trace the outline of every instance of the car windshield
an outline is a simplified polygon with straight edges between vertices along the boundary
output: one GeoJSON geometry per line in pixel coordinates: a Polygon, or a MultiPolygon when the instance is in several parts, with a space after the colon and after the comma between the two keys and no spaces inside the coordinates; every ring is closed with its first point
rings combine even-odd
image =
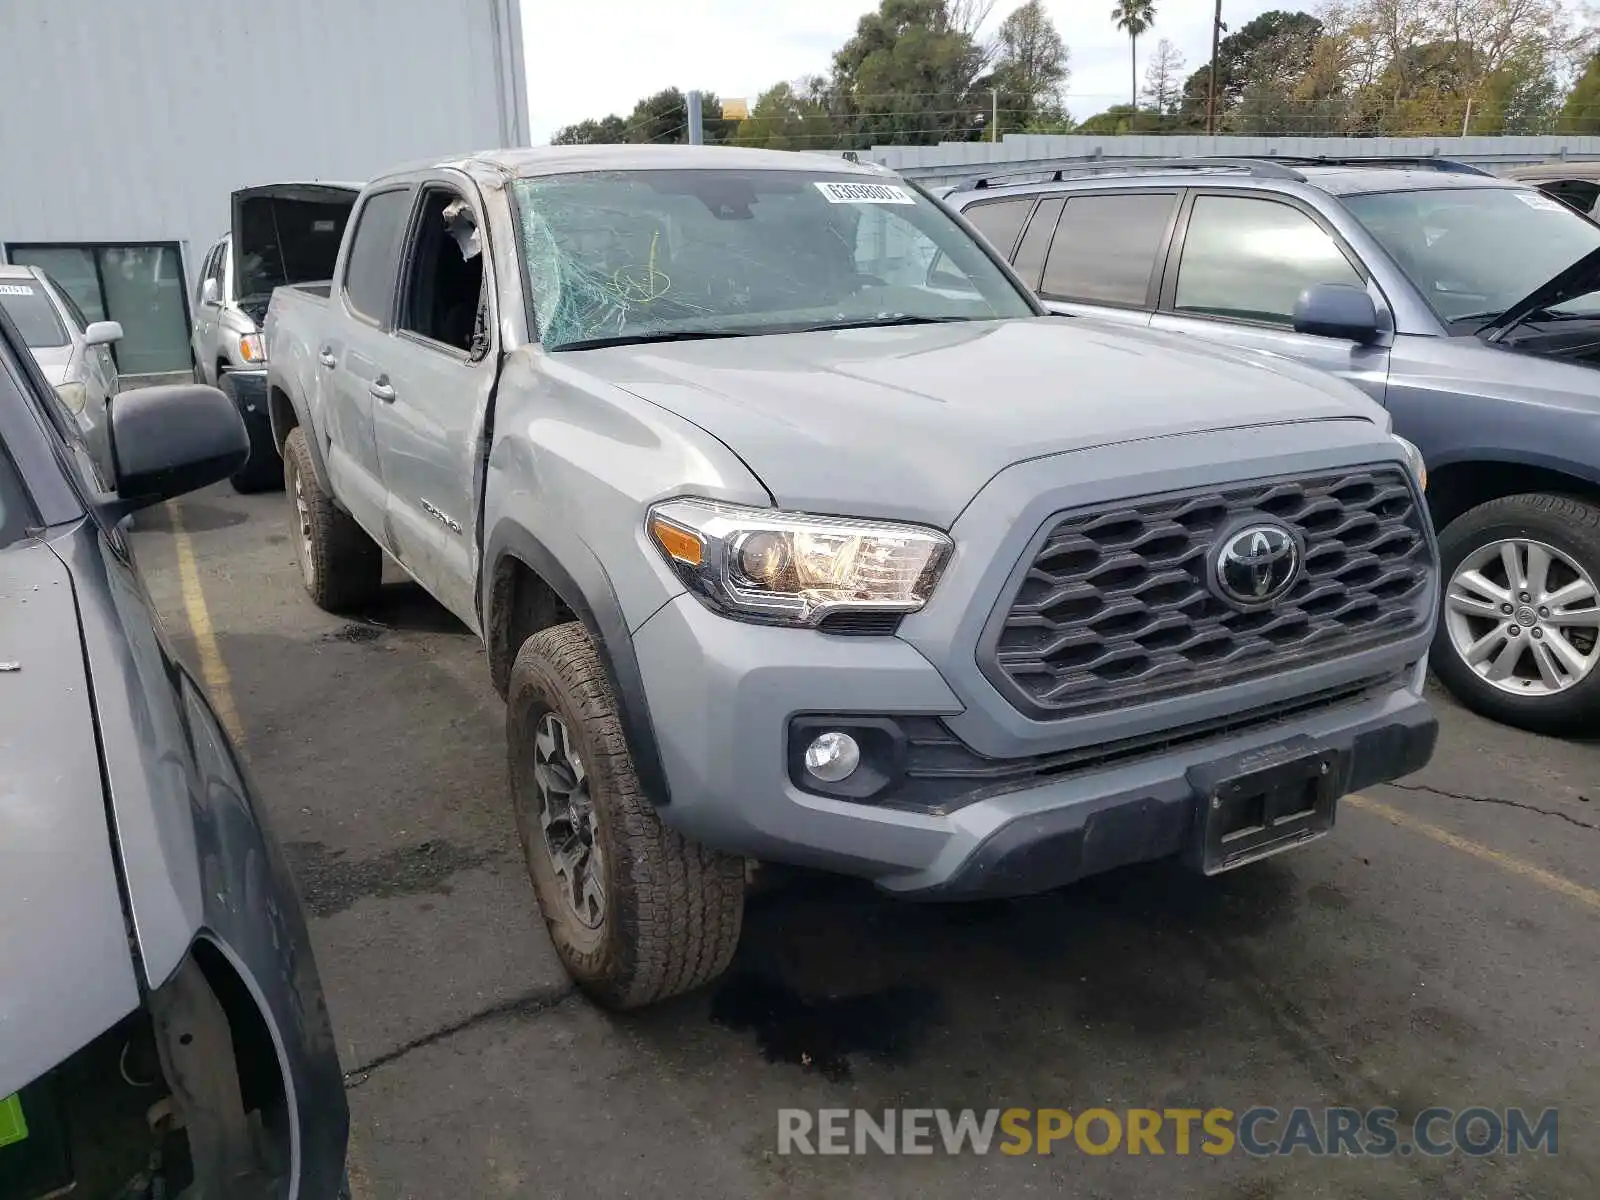
{"type": "Polygon", "coordinates": [[[514,189],[535,327],[547,350],[576,349],[621,342],[771,333],[859,325],[985,320],[1033,315],[1031,304],[980,246],[941,208],[902,183],[837,172],[770,170],[643,170],[560,175],[517,180],[514,189]]]}
{"type": "MultiPolygon", "coordinates": [[[[1549,196],[1530,189],[1466,188],[1422,190],[1351,196],[1344,203],[1390,253],[1445,322],[1488,322],[1600,245],[1600,227],[1549,196]]],[[[1600,314],[1600,293],[1590,293],[1551,307],[1554,314],[1600,314]]]]}
{"type": "Polygon", "coordinates": [[[0,279],[0,302],[18,328],[26,345],[31,348],[56,348],[68,345],[68,335],[49,297],[35,280],[26,277],[0,279]]]}

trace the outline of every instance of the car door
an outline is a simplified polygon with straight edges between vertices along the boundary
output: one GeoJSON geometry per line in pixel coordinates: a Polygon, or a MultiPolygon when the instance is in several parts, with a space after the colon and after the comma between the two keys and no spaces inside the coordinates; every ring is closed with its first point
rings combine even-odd
{"type": "Polygon", "coordinates": [[[1084,315],[1142,327],[1148,325],[1159,293],[1160,266],[1179,204],[1180,190],[1096,190],[1047,197],[1040,205],[1018,245],[1014,264],[1051,311],[1070,315],[1084,315]]]}
{"type": "Polygon", "coordinates": [[[353,216],[354,230],[336,282],[316,350],[319,370],[323,373],[324,409],[329,439],[326,463],[336,495],[369,535],[393,553],[394,545],[387,519],[387,496],[373,428],[373,408],[390,389],[386,356],[394,339],[390,333],[400,236],[410,211],[413,188],[407,183],[369,193],[353,216]]]}
{"type": "Polygon", "coordinates": [[[218,355],[216,351],[221,313],[222,285],[221,265],[224,261],[227,242],[225,238],[212,246],[203,263],[193,306],[193,330],[191,342],[200,380],[216,385],[215,366],[218,355]],[[208,302],[205,298],[207,280],[215,283],[217,288],[216,298],[208,302]]]}
{"type": "Polygon", "coordinates": [[[494,289],[481,232],[484,224],[474,188],[467,181],[439,176],[422,181],[402,245],[395,327],[383,361],[389,387],[374,408],[373,422],[387,497],[387,514],[396,559],[438,600],[473,629],[477,629],[474,498],[474,449],[496,371],[494,289]]]}
{"type": "Polygon", "coordinates": [[[1293,310],[1303,289],[1319,282],[1366,287],[1379,311],[1381,326],[1394,329],[1389,307],[1380,289],[1348,246],[1314,211],[1283,196],[1197,188],[1184,207],[1168,258],[1160,305],[1152,326],[1242,347],[1284,355],[1350,380],[1382,404],[1386,394],[1392,334],[1369,346],[1348,339],[1300,333],[1293,328],[1293,310]]]}

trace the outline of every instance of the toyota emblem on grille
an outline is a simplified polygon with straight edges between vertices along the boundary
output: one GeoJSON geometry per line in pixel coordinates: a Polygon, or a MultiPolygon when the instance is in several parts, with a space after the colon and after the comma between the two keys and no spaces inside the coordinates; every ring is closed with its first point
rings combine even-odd
{"type": "Polygon", "coordinates": [[[1271,603],[1286,594],[1298,579],[1301,563],[1299,544],[1290,529],[1278,523],[1256,523],[1240,529],[1223,539],[1214,559],[1214,576],[1216,588],[1224,599],[1241,606],[1256,607],[1271,603]]]}

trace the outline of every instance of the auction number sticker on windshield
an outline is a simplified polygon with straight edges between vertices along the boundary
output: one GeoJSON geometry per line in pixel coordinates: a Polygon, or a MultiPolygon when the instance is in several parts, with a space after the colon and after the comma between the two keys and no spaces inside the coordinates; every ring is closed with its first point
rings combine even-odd
{"type": "Polygon", "coordinates": [[[1553,211],[1564,211],[1564,206],[1556,200],[1539,192],[1523,192],[1519,191],[1514,193],[1523,203],[1532,208],[1553,211]]]}
{"type": "Polygon", "coordinates": [[[22,285],[0,284],[0,295],[25,296],[32,296],[35,294],[34,290],[30,287],[22,285]]]}
{"type": "Polygon", "coordinates": [[[883,184],[815,181],[815,185],[828,201],[835,204],[851,203],[915,205],[915,198],[902,187],[883,184]]]}

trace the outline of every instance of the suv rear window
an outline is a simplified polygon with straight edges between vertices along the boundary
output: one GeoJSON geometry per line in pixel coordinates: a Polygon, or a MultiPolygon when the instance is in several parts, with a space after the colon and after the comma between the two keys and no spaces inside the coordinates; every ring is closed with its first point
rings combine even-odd
{"type": "Polygon", "coordinates": [[[973,205],[963,210],[963,216],[992,244],[1002,257],[1009,258],[1023,224],[1033,204],[1033,196],[1018,199],[1001,201],[991,201],[973,205]]]}
{"type": "Polygon", "coordinates": [[[1154,193],[1074,195],[1068,200],[1047,257],[1040,292],[1053,298],[1133,306],[1145,306],[1151,275],[1176,202],[1177,193],[1154,193]]]}

